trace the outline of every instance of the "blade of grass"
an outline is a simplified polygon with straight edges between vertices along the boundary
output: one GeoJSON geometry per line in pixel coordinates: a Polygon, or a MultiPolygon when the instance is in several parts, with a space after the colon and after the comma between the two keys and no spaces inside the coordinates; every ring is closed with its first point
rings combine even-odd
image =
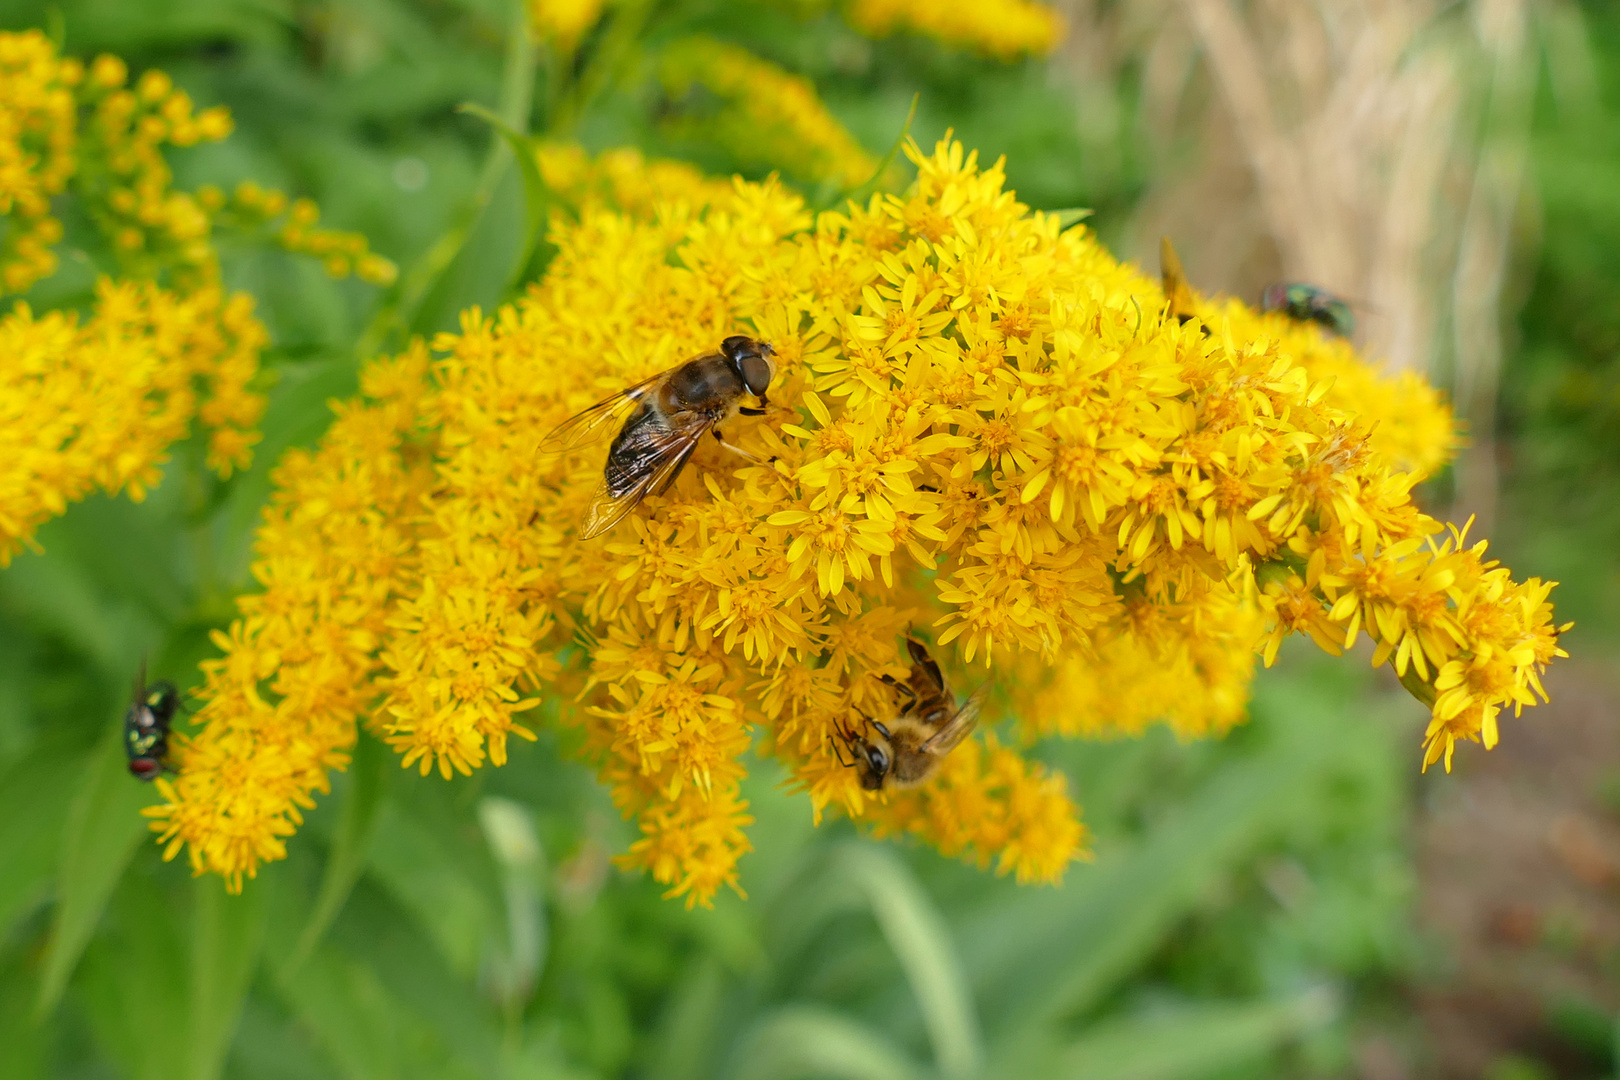
{"type": "Polygon", "coordinates": [[[1038,1075],[1060,1080],[1197,1080],[1251,1064],[1285,1043],[1329,1021],[1337,1009],[1331,993],[1317,989],[1287,1001],[1197,1006],[1162,1016],[1119,1020],[1095,1027],[1038,1070],[1038,1075]]]}
{"type": "Polygon", "coordinates": [[[36,1009],[41,1018],[53,1012],[115,886],[128,865],[142,836],[146,833],[146,822],[139,811],[151,801],[151,790],[129,776],[119,730],[115,728],[95,750],[70,809],[63,838],[62,856],[57,879],[57,901],[36,1009]]]}
{"type": "Polygon", "coordinates": [[[194,881],[194,900],[187,1073],[191,1080],[213,1080],[220,1075],[257,961],[265,925],[265,894],[269,883],[261,878],[235,897],[227,894],[221,881],[211,875],[194,881]]]}
{"type": "Polygon", "coordinates": [[[958,1078],[973,1075],[982,1059],[978,1021],[968,984],[952,942],[950,928],[911,871],[888,850],[863,843],[842,846],[834,856],[835,872],[844,876],[865,897],[890,947],[901,964],[922,1013],[934,1051],[938,1072],[944,1078],[958,1078]]]}
{"type": "Polygon", "coordinates": [[[846,200],[862,205],[877,190],[883,178],[900,153],[910,133],[920,102],[920,92],[914,94],[900,133],[867,181],[853,188],[832,197],[820,209],[827,209],[846,200]]]}
{"type": "Polygon", "coordinates": [[[457,111],[484,121],[501,137],[518,163],[523,184],[525,207],[525,237],[515,260],[511,278],[507,285],[508,292],[514,288],[544,236],[552,196],[539,169],[536,140],[514,128],[499,116],[478,104],[463,104],[457,111]]]}
{"type": "Polygon", "coordinates": [[[4,940],[13,923],[24,916],[48,894],[58,857],[58,842],[62,836],[71,801],[73,777],[86,773],[85,759],[49,757],[39,753],[15,764],[0,777],[0,868],[0,940],[4,940]]]}
{"type": "MultiPolygon", "coordinates": [[[[510,151],[504,139],[496,132],[473,194],[443,234],[398,281],[356,344],[356,354],[363,359],[379,351],[395,331],[408,332],[421,305],[461,252],[468,239],[490,205],[508,167],[510,151]]],[[[509,0],[512,14],[496,115],[510,128],[521,131],[527,128],[537,71],[536,46],[529,31],[526,5],[520,0],[509,0]]]]}
{"type": "Polygon", "coordinates": [[[742,1041],[731,1076],[738,1080],[921,1080],[923,1073],[883,1036],[865,1026],[826,1010],[802,1006],[785,1007],[763,1019],[742,1041]]]}
{"type": "Polygon", "coordinates": [[[1012,1046],[1050,1024],[1088,1008],[1160,945],[1169,929],[1195,905],[1209,883],[1287,819],[1295,791],[1314,781],[1333,758],[1334,745],[1310,719],[1322,715],[1324,704],[1308,687],[1272,678],[1263,685],[1256,709],[1289,715],[1271,742],[1248,761],[1234,761],[1198,790],[1133,849],[1100,853],[1094,869],[1061,890],[1028,894],[979,921],[961,937],[972,945],[971,969],[982,974],[977,987],[981,1000],[996,1002],[1002,1041],[1012,1046]]]}
{"type": "Polygon", "coordinates": [[[391,773],[389,756],[379,742],[362,731],[356,743],[340,819],[327,858],[315,903],[293,950],[279,973],[281,978],[290,979],[309,956],[340,911],[364,869],[368,851],[374,832],[387,778],[391,773]]]}

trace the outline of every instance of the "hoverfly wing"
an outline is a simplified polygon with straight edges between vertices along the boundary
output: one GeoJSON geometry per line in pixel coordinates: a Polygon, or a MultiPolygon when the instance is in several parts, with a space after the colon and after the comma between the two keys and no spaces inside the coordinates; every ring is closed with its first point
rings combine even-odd
{"type": "Polygon", "coordinates": [[[981,709],[990,685],[986,682],[973,692],[951,719],[921,745],[925,752],[942,757],[950,752],[971,733],[976,726],[981,709]]]}
{"type": "Polygon", "coordinates": [[[607,433],[616,421],[620,421],[670,373],[666,370],[616,393],[569,418],[549,433],[541,443],[539,449],[541,454],[555,454],[576,448],[607,433]]]}
{"type": "Polygon", "coordinates": [[[694,418],[686,422],[666,422],[658,433],[643,440],[629,460],[612,460],[582,519],[579,535],[580,539],[591,539],[609,531],[649,494],[661,494],[667,490],[695,450],[702,437],[714,426],[706,418],[694,418]]]}
{"type": "Polygon", "coordinates": [[[1183,323],[1196,315],[1193,295],[1184,270],[1170,239],[1166,236],[1161,238],[1161,269],[1162,289],[1168,302],[1170,313],[1183,323]]]}

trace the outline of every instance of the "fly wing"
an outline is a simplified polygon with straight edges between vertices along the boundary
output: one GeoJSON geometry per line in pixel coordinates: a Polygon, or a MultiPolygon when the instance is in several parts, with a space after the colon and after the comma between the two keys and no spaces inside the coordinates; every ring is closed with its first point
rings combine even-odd
{"type": "Polygon", "coordinates": [[[934,734],[922,744],[923,751],[941,757],[947,754],[969,735],[975,727],[990,685],[986,682],[973,692],[953,717],[934,734]]]}
{"type": "Polygon", "coordinates": [[[614,425],[614,421],[624,419],[640,401],[655,390],[662,380],[676,369],[669,369],[631,386],[599,402],[568,419],[549,433],[540,445],[540,453],[545,454],[559,453],[581,446],[607,433],[614,425]]]}
{"type": "Polygon", "coordinates": [[[591,502],[582,519],[579,535],[580,539],[590,539],[609,531],[649,494],[660,494],[667,489],[696,448],[700,440],[714,425],[708,418],[700,416],[682,416],[668,419],[656,432],[641,439],[628,452],[610,460],[591,502]]]}
{"type": "Polygon", "coordinates": [[[1161,266],[1162,288],[1168,302],[1170,313],[1184,322],[1196,314],[1192,292],[1181,263],[1168,237],[1161,237],[1161,266]]]}

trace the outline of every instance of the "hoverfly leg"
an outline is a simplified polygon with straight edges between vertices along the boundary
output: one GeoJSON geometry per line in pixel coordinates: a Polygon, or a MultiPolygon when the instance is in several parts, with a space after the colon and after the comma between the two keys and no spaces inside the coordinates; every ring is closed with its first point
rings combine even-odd
{"type": "Polygon", "coordinates": [[[738,414],[745,416],[764,416],[767,410],[747,407],[738,407],[738,414]]]}
{"type": "Polygon", "coordinates": [[[758,465],[763,465],[768,463],[754,455],[727,441],[718,428],[713,428],[712,432],[714,437],[722,446],[752,463],[758,465]]]}

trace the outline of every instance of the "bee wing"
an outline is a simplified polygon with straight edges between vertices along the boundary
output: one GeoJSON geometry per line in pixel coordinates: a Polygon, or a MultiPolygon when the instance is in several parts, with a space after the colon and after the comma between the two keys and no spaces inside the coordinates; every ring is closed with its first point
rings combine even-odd
{"type": "Polygon", "coordinates": [[[1181,263],[1169,238],[1161,237],[1161,267],[1162,287],[1169,305],[1171,314],[1183,319],[1195,315],[1193,296],[1181,263]]]}
{"type": "Polygon", "coordinates": [[[573,416],[551,431],[542,442],[539,449],[542,454],[558,453],[576,448],[606,433],[615,420],[621,420],[675,368],[671,368],[620,391],[573,416]]]}
{"type": "Polygon", "coordinates": [[[579,538],[590,539],[609,531],[649,494],[661,494],[670,486],[697,446],[702,436],[712,428],[712,423],[705,417],[681,418],[670,418],[664,432],[648,444],[629,463],[621,463],[625,473],[635,477],[634,482],[618,496],[611,494],[606,474],[599,484],[581,523],[579,538]]]}
{"type": "Polygon", "coordinates": [[[988,681],[972,693],[953,717],[921,745],[925,752],[942,757],[953,749],[971,733],[976,726],[981,709],[989,688],[988,681]]]}

